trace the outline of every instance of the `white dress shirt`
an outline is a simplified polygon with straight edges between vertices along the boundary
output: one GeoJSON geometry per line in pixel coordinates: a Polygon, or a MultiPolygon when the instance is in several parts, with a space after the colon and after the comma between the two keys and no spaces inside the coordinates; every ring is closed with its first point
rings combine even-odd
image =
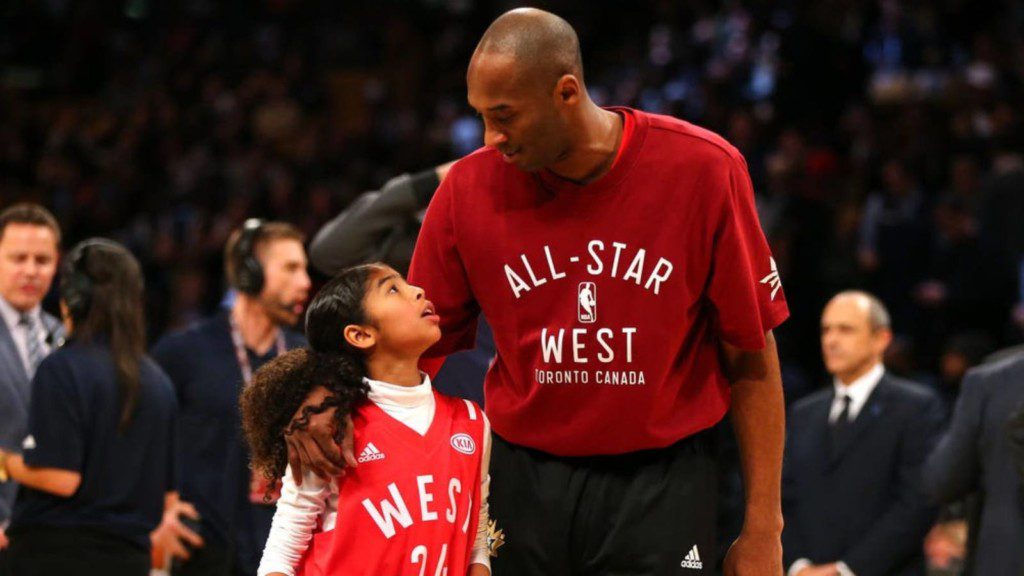
{"type": "MultiPolygon", "coordinates": [[[[878,363],[862,376],[849,384],[845,384],[836,377],[833,383],[835,394],[829,413],[829,423],[834,424],[841,414],[843,407],[843,396],[850,396],[848,415],[848,421],[853,422],[857,417],[885,373],[883,365],[878,363]]],[[[795,561],[788,570],[787,575],[794,576],[805,568],[813,566],[809,559],[802,558],[795,561]]],[[[840,576],[857,576],[841,559],[836,564],[837,570],[840,576]]]]}
{"type": "MultiPolygon", "coordinates": [[[[14,341],[26,373],[31,377],[33,372],[28,355],[28,334],[27,327],[19,324],[22,313],[16,309],[2,297],[0,297],[0,313],[14,341]]],[[[27,313],[36,322],[40,348],[43,358],[50,353],[50,347],[46,342],[47,329],[42,317],[41,306],[39,304],[27,313]]]]}
{"type": "Polygon", "coordinates": [[[834,423],[841,413],[843,404],[842,399],[844,395],[849,396],[850,400],[848,419],[851,422],[855,420],[875,388],[885,373],[883,365],[878,363],[862,376],[849,384],[842,383],[838,378],[834,379],[833,385],[835,390],[835,395],[829,416],[829,422],[834,423]]]}
{"type": "MultiPolygon", "coordinates": [[[[257,574],[263,576],[273,573],[281,573],[292,576],[313,535],[313,531],[319,520],[324,530],[332,530],[341,519],[337,518],[338,492],[337,483],[325,481],[308,470],[304,474],[301,486],[296,486],[289,467],[284,474],[281,494],[257,574]]],[[[364,378],[369,387],[368,399],[378,405],[384,412],[405,424],[421,435],[426,435],[434,418],[436,403],[429,377],[424,374],[421,385],[409,387],[364,378]]],[[[489,466],[491,443],[489,422],[484,415],[484,450],[481,465],[481,498],[478,528],[469,564],[481,564],[490,568],[489,551],[487,539],[488,516],[489,466]]]]}

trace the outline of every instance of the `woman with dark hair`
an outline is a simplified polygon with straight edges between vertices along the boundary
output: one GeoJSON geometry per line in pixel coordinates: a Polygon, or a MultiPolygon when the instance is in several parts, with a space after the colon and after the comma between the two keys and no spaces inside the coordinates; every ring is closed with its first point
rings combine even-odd
{"type": "Polygon", "coordinates": [[[141,576],[149,573],[149,534],[159,523],[165,506],[175,500],[176,472],[173,442],[176,401],[170,380],[144,353],[143,280],[138,262],[125,248],[111,241],[95,239],[78,244],[65,259],[60,289],[62,315],[71,337],[68,344],[42,361],[33,379],[28,431],[21,455],[0,453],[0,476],[9,475],[23,486],[13,508],[7,569],[18,576],[44,576],[83,573],[141,576]]]}

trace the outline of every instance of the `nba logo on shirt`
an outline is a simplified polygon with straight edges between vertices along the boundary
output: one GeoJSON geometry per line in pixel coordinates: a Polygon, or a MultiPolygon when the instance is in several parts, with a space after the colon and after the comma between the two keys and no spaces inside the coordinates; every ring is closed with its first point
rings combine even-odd
{"type": "Polygon", "coordinates": [[[596,300],[596,284],[593,282],[580,282],[578,289],[578,319],[580,323],[592,323],[596,322],[597,303],[596,300]]]}

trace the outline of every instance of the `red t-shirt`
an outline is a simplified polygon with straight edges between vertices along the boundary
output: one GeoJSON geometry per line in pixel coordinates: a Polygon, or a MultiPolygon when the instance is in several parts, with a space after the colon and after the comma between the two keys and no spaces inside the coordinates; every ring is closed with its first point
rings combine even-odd
{"type": "Polygon", "coordinates": [[[366,402],[353,413],[354,445],[361,464],[339,480],[337,524],[333,530],[315,533],[297,572],[301,576],[325,576],[339,574],[350,576],[416,576],[422,574],[465,574],[476,537],[480,506],[481,464],[484,448],[484,416],[474,404],[435,393],[436,406],[434,418],[426,434],[422,435],[387,414],[374,403],[366,402]]]}
{"type": "Polygon", "coordinates": [[[597,181],[580,187],[545,171],[526,173],[504,162],[497,151],[485,147],[454,164],[428,208],[410,270],[411,282],[424,288],[442,318],[443,338],[426,356],[444,356],[473,345],[477,314],[482,310],[492,327],[498,353],[484,383],[492,430],[511,442],[558,455],[614,454],[666,446],[717,423],[729,408],[729,385],[718,364],[720,339],[747,350],[765,346],[764,334],[789,316],[769,247],[760,228],[746,164],[740,153],[716,134],[674,118],[615,107],[634,118],[633,131],[613,168],[597,181]]]}

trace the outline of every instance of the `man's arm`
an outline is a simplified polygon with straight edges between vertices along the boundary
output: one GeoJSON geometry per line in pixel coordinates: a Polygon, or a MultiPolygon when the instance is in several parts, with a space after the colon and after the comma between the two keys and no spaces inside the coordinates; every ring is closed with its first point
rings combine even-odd
{"type": "MultiPolygon", "coordinates": [[[[427,207],[437,187],[448,171],[451,163],[413,174],[404,174],[391,179],[378,191],[365,192],[336,217],[324,225],[311,242],[309,248],[310,260],[317,269],[326,274],[334,274],[349,266],[375,260],[386,260],[390,250],[398,240],[394,234],[401,234],[404,225],[415,218],[416,214],[427,207]]],[[[403,260],[408,260],[412,254],[405,254],[403,260]]]]}
{"type": "Polygon", "coordinates": [[[983,421],[985,376],[985,369],[976,369],[968,372],[963,381],[950,426],[924,463],[922,478],[926,494],[936,503],[946,503],[968,495],[974,490],[979,477],[980,461],[977,449],[983,421]]]}
{"type": "Polygon", "coordinates": [[[781,536],[783,525],[781,506],[781,481],[785,428],[785,407],[777,350],[774,335],[770,331],[765,334],[766,345],[759,351],[746,351],[722,342],[723,369],[731,385],[732,408],[731,417],[739,448],[746,498],[745,518],[741,534],[727,554],[724,566],[725,576],[782,575],[782,553],[781,536]]]}
{"type": "Polygon", "coordinates": [[[72,496],[78,489],[81,483],[82,477],[80,472],[51,467],[35,467],[26,465],[21,455],[0,451],[0,460],[4,460],[4,467],[8,471],[10,478],[22,485],[41,491],[67,498],[72,496]]]}

